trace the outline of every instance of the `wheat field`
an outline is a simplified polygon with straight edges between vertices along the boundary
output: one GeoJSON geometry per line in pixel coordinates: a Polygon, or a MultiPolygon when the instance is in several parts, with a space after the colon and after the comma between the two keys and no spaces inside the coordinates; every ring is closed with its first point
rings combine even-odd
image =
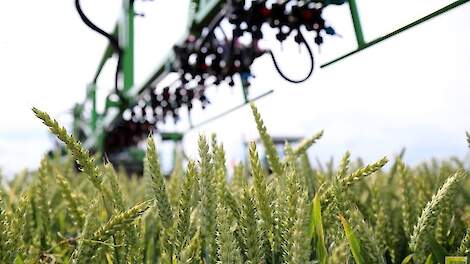
{"type": "Polygon", "coordinates": [[[179,162],[169,178],[162,175],[157,148],[152,137],[148,138],[143,177],[131,177],[103,162],[97,162],[81,144],[45,112],[33,108],[35,114],[68,149],[67,159],[56,157],[44,157],[38,170],[19,173],[14,179],[0,186],[0,263],[274,263],[466,263],[470,248],[470,180],[467,164],[456,158],[440,161],[436,160],[411,167],[402,162],[402,154],[395,157],[379,157],[376,162],[365,164],[360,160],[352,161],[347,151],[338,165],[311,166],[306,151],[324,135],[321,131],[296,146],[285,145],[285,159],[280,158],[256,107],[252,105],[253,115],[267,155],[269,170],[262,165],[255,142],[249,145],[249,162],[236,165],[229,176],[223,147],[215,136],[199,138],[199,159],[185,164],[179,162]],[[390,169],[382,169],[388,162],[390,169]]]}

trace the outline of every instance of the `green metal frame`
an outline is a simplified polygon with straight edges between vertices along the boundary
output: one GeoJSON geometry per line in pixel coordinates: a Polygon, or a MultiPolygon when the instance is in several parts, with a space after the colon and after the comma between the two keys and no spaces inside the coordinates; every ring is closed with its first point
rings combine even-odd
{"type": "MultiPolygon", "coordinates": [[[[122,70],[120,74],[123,80],[122,94],[125,98],[125,102],[121,101],[117,98],[113,100],[110,96],[106,96],[105,109],[103,113],[99,113],[96,106],[97,104],[96,92],[98,88],[97,81],[105,65],[113,56],[113,48],[109,42],[106,47],[93,78],[92,82],[88,85],[85,102],[76,106],[76,111],[80,112],[84,109],[87,109],[85,105],[91,104],[88,120],[84,120],[83,114],[76,114],[74,122],[74,131],[82,131],[86,133],[86,140],[84,144],[88,148],[102,152],[104,133],[105,129],[111,127],[120,114],[121,110],[133,105],[137,102],[139,95],[147,88],[156,83],[170,73],[170,66],[174,56],[172,51],[160,62],[150,76],[141,85],[135,85],[134,80],[134,23],[135,11],[131,0],[122,0],[122,13],[113,31],[113,36],[117,37],[123,51],[122,58],[122,70]]],[[[202,30],[212,19],[220,9],[224,2],[223,0],[194,0],[190,9],[188,28],[181,38],[181,42],[185,40],[189,33],[199,35],[202,30]]]]}
{"type": "MultiPolygon", "coordinates": [[[[122,58],[122,91],[125,101],[120,101],[118,98],[114,100],[107,95],[104,113],[99,113],[96,106],[97,81],[107,61],[113,57],[113,48],[109,43],[104,52],[92,81],[87,88],[87,92],[85,102],[76,106],[74,113],[74,132],[81,131],[86,134],[85,146],[89,148],[102,153],[103,142],[105,129],[110,128],[119,117],[121,110],[133,105],[138,101],[140,95],[149,87],[161,80],[170,73],[170,65],[175,56],[171,50],[150,75],[141,85],[134,85],[134,23],[135,11],[131,0],[122,0],[122,13],[113,31],[113,35],[118,38],[123,51],[122,58]],[[84,119],[82,112],[86,104],[91,104],[88,121],[84,119]]],[[[354,28],[357,45],[356,49],[326,63],[319,67],[323,68],[329,66],[411,28],[466,3],[470,0],[459,0],[388,34],[371,41],[365,40],[360,19],[360,13],[355,0],[349,0],[349,7],[354,28]]],[[[208,25],[220,10],[225,0],[192,0],[191,5],[187,30],[182,36],[180,42],[184,41],[190,33],[199,37],[203,28],[208,25]]],[[[273,90],[249,100],[247,87],[243,87],[244,103],[216,116],[196,125],[190,124],[190,128],[183,133],[231,113],[250,102],[271,94],[273,90]]]]}
{"type": "Polygon", "coordinates": [[[257,96],[251,99],[248,99],[246,95],[245,98],[245,102],[236,106],[233,107],[219,114],[205,120],[195,125],[191,124],[189,129],[185,131],[185,133],[209,123],[216,120],[221,118],[237,110],[250,103],[258,100],[273,93],[274,91],[275,90],[270,90],[257,96]]]}
{"type": "Polygon", "coordinates": [[[357,45],[357,49],[347,53],[339,57],[332,60],[321,65],[320,68],[324,68],[339,62],[348,57],[386,40],[403,32],[416,26],[433,18],[443,14],[460,6],[470,1],[470,0],[459,0],[454,2],[435,11],[400,28],[385,35],[368,42],[364,38],[359,12],[356,2],[356,0],[348,0],[356,38],[357,45]]]}
{"type": "Polygon", "coordinates": [[[125,15],[121,17],[120,26],[122,30],[118,32],[122,35],[119,36],[120,43],[123,43],[123,79],[123,91],[125,96],[130,89],[134,86],[134,23],[135,13],[134,8],[130,1],[124,1],[124,7],[123,5],[125,15]]]}
{"type": "MultiPolygon", "coordinates": [[[[106,48],[96,70],[92,81],[88,86],[85,101],[80,107],[86,109],[82,106],[91,103],[89,118],[89,122],[73,122],[79,127],[74,129],[75,131],[79,130],[87,132],[85,144],[88,148],[102,152],[103,141],[104,135],[103,136],[104,128],[102,122],[109,109],[123,107],[124,102],[117,101],[113,101],[107,96],[105,106],[105,112],[101,114],[98,112],[96,92],[98,88],[97,81],[106,63],[113,57],[114,53],[112,45],[109,42],[106,48]],[[88,125],[90,129],[86,129],[88,125]]],[[[112,35],[118,39],[123,52],[121,60],[122,70],[120,73],[123,79],[122,94],[127,102],[128,96],[128,92],[134,85],[134,23],[135,11],[131,0],[123,0],[122,5],[122,13],[114,28],[112,35]]]]}

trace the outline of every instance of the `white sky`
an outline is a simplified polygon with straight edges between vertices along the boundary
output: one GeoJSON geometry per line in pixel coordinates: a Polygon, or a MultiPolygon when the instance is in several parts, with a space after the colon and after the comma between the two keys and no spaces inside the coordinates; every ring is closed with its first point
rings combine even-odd
{"type": "MultiPolygon", "coordinates": [[[[470,22],[470,3],[465,5],[325,69],[317,68],[310,80],[300,85],[291,85],[280,78],[275,71],[269,58],[264,56],[254,64],[253,71],[256,76],[251,89],[254,95],[273,88],[275,93],[257,103],[269,131],[275,136],[303,136],[325,128],[325,136],[312,151],[323,160],[333,156],[337,159],[346,149],[368,161],[398,152],[402,147],[407,147],[407,161],[414,163],[433,157],[464,156],[467,152],[464,131],[470,129],[469,113],[470,83],[470,35],[468,29],[470,22]]],[[[24,1],[0,1],[0,166],[9,174],[25,167],[36,167],[43,152],[51,147],[51,139],[45,127],[33,117],[30,108],[36,106],[47,111],[68,127],[72,121],[68,112],[74,103],[84,100],[86,84],[91,80],[107,41],[87,28],[76,14],[72,0],[24,1]]],[[[144,80],[175,41],[179,39],[185,26],[187,1],[159,0],[154,2],[137,2],[137,11],[145,13],[146,17],[136,19],[136,78],[138,83],[144,80]]],[[[391,1],[377,0],[358,0],[366,38],[371,40],[452,2],[440,0],[391,1]]],[[[187,154],[194,157],[197,135],[202,132],[217,132],[227,149],[229,162],[239,159],[243,150],[241,141],[257,137],[253,120],[247,107],[187,135],[184,143],[187,154]]],[[[318,65],[355,48],[353,31],[347,6],[327,8],[326,18],[343,38],[328,38],[315,57],[318,65]]],[[[273,48],[287,74],[298,77],[307,70],[307,58],[305,52],[300,53],[295,45],[285,43],[283,50],[275,41],[265,41],[265,45],[273,48]]],[[[92,20],[111,32],[120,9],[120,1],[103,0],[99,1],[81,0],[85,11],[92,20]]],[[[220,88],[211,90],[213,104],[207,111],[194,113],[194,122],[210,117],[242,100],[239,89],[220,88]]],[[[114,64],[109,63],[99,83],[101,97],[112,88],[114,64]]],[[[275,39],[272,32],[267,31],[267,38],[275,39]]],[[[311,44],[314,37],[309,35],[311,44]]]]}

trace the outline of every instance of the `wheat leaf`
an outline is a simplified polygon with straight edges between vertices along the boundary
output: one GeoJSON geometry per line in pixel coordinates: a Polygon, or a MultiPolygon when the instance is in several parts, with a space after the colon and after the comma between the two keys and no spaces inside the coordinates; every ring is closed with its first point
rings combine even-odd
{"type": "Polygon", "coordinates": [[[353,231],[348,222],[342,215],[339,215],[340,220],[343,226],[345,234],[349,244],[351,252],[353,255],[354,259],[357,264],[366,264],[365,259],[362,252],[360,241],[356,236],[355,232],[353,231]]]}

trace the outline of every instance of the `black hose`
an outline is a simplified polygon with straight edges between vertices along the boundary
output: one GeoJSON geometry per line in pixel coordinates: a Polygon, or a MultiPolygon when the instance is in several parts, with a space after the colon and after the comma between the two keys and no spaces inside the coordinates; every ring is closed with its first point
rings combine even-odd
{"type": "Polygon", "coordinates": [[[119,96],[120,100],[124,102],[125,100],[124,96],[121,93],[118,88],[118,81],[119,73],[121,69],[121,60],[123,51],[119,45],[118,39],[97,26],[97,25],[92,22],[84,13],[81,7],[80,2],[79,0],[75,0],[75,6],[78,13],[81,19],[89,28],[108,39],[108,40],[116,53],[118,54],[118,58],[115,76],[115,91],[118,96],[119,96]]]}
{"type": "Polygon", "coordinates": [[[280,68],[278,63],[272,51],[270,49],[268,52],[270,55],[272,59],[274,66],[276,70],[282,78],[289,82],[297,84],[305,81],[310,78],[314,70],[314,56],[310,46],[306,40],[303,35],[299,29],[298,33],[300,37],[301,41],[305,46],[308,52],[310,59],[310,68],[309,72],[307,76],[299,80],[294,80],[288,77],[284,74],[280,68]]]}
{"type": "Polygon", "coordinates": [[[119,53],[121,52],[121,48],[119,46],[118,40],[113,36],[102,29],[100,28],[91,21],[88,18],[84,13],[81,7],[80,2],[79,0],[75,0],[75,6],[80,17],[85,24],[91,29],[95,31],[108,39],[111,44],[115,50],[119,53]]]}

